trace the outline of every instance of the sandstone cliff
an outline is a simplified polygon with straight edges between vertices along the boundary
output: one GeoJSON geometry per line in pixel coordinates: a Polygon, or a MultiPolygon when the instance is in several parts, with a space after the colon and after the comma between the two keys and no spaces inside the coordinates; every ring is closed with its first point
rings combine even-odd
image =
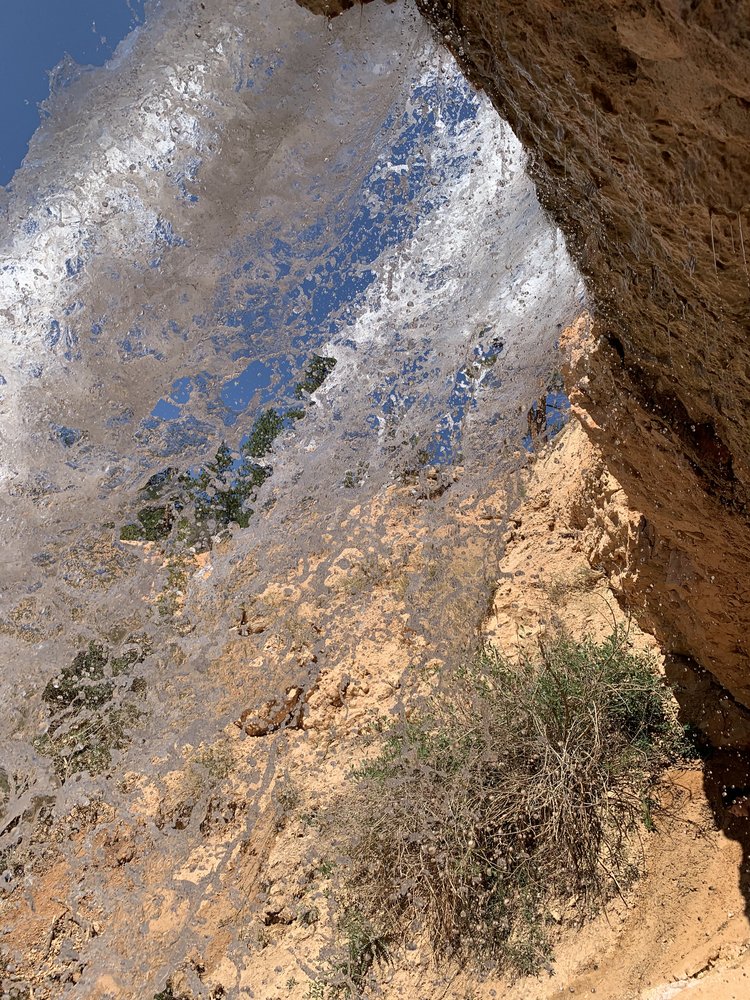
{"type": "Polygon", "coordinates": [[[650,0],[640,2],[531,0],[521,5],[505,0],[419,0],[420,9],[442,34],[472,80],[487,92],[524,144],[540,199],[563,232],[591,293],[596,314],[589,350],[580,360],[572,392],[574,404],[633,507],[642,513],[626,590],[627,600],[672,652],[707,669],[745,706],[750,705],[750,603],[747,598],[750,413],[750,340],[747,335],[750,295],[750,3],[650,0]]]}

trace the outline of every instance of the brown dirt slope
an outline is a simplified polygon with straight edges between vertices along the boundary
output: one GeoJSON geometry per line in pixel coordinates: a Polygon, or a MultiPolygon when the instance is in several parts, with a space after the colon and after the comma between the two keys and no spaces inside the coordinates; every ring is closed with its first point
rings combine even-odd
{"type": "MultiPolygon", "coordinates": [[[[554,976],[544,981],[525,981],[497,995],[518,1000],[543,1000],[566,993],[600,996],[612,1000],[667,1000],[684,992],[685,1000],[743,1000],[750,995],[750,929],[742,884],[745,865],[742,846],[716,826],[718,817],[706,791],[711,781],[699,770],[671,773],[661,792],[662,809],[655,834],[644,834],[643,845],[647,874],[631,893],[613,903],[606,913],[578,930],[562,930],[554,976]]],[[[487,625],[487,633],[508,651],[532,649],[539,633],[557,618],[576,634],[606,635],[614,622],[627,622],[603,566],[609,567],[614,585],[630,579],[633,544],[638,535],[639,515],[628,508],[624,492],[575,422],[537,461],[528,482],[526,496],[510,528],[493,615],[487,625]]],[[[658,655],[656,641],[631,622],[631,640],[637,647],[658,655]]],[[[496,984],[485,984],[477,996],[490,997],[496,984]]],[[[575,920],[575,912],[568,912],[562,920],[575,920]]],[[[734,837],[737,830],[725,822],[734,837]]]]}
{"type": "MultiPolygon", "coordinates": [[[[255,642],[268,663],[275,656],[274,630],[285,618],[273,619],[274,588],[264,598],[265,629],[230,640],[216,662],[239,723],[245,710],[254,709],[251,733],[232,723],[209,747],[185,747],[185,767],[158,789],[146,775],[125,775],[141,804],[126,820],[102,803],[74,811],[44,833],[47,852],[0,901],[0,918],[6,981],[31,983],[37,1000],[71,995],[104,998],[151,998],[170,977],[175,997],[314,998],[342,946],[331,898],[332,876],[320,819],[349,784],[350,770],[378,746],[369,738],[394,711],[407,710],[439,665],[409,623],[407,584],[431,559],[431,499],[415,500],[409,488],[392,489],[369,508],[352,508],[352,528],[373,517],[383,525],[394,558],[375,567],[348,545],[327,583],[342,655],[330,659],[313,688],[304,692],[304,713],[294,721],[299,701],[289,700],[290,724],[274,732],[281,696],[272,708],[247,701],[248,657],[255,642]],[[133,968],[142,970],[136,990],[128,975],[133,968]]],[[[592,994],[614,1000],[667,1000],[686,990],[686,1000],[746,1000],[750,935],[743,892],[744,846],[731,822],[722,833],[706,775],[698,769],[671,773],[661,790],[656,833],[641,833],[646,876],[598,918],[581,922],[575,901],[551,917],[557,944],[553,974],[511,983],[495,978],[481,980],[460,968],[437,967],[424,946],[400,953],[377,973],[384,998],[548,1000],[563,993],[592,994]]],[[[627,619],[598,563],[603,555],[626,571],[636,516],[580,427],[574,423],[546,450],[534,456],[523,486],[524,497],[507,529],[505,554],[496,566],[497,585],[484,632],[508,654],[535,647],[541,632],[562,621],[574,635],[604,635],[627,619]]],[[[655,640],[630,622],[633,645],[658,653],[655,640]]],[[[462,554],[468,565],[477,557],[469,544],[462,554]]],[[[501,492],[486,510],[504,506],[501,492]]]]}

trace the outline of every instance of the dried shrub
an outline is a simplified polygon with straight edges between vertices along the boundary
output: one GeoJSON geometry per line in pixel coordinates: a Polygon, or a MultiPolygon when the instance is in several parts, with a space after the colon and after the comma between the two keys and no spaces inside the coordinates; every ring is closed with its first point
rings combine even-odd
{"type": "Polygon", "coordinates": [[[342,846],[347,862],[338,900],[346,912],[353,907],[389,941],[400,941],[426,931],[437,956],[470,958],[525,975],[536,971],[550,959],[549,914],[575,900],[575,914],[581,919],[637,875],[641,858],[634,835],[649,803],[648,792],[661,768],[687,751],[684,735],[675,718],[670,695],[648,657],[630,651],[625,633],[618,629],[602,643],[557,635],[544,646],[538,659],[509,664],[491,647],[485,647],[470,665],[454,673],[414,718],[391,727],[379,756],[356,774],[357,790],[336,807],[338,826],[347,829],[342,846]]]}

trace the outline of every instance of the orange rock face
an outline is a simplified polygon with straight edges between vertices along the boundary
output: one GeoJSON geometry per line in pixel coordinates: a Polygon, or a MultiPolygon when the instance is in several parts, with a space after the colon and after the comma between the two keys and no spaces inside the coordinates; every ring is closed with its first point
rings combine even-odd
{"type": "Polygon", "coordinates": [[[748,506],[750,485],[750,3],[688,0],[568,0],[418,0],[418,6],[451,48],[469,78],[485,91],[525,145],[541,202],[562,231],[587,284],[594,311],[592,343],[575,372],[574,403],[611,470],[626,490],[630,506],[643,513],[637,563],[632,567],[627,593],[633,606],[674,653],[693,658],[712,673],[742,704],[750,706],[750,615],[748,506]]]}
{"type": "Polygon", "coordinates": [[[420,0],[420,8],[448,40],[471,79],[485,90],[524,143],[542,203],[561,228],[592,295],[595,314],[591,347],[577,367],[574,403],[633,507],[643,513],[637,559],[626,589],[634,609],[643,612],[671,651],[694,658],[746,705],[750,705],[750,616],[748,502],[750,495],[750,271],[750,3],[644,0],[638,3],[531,0],[523,4],[498,0],[420,0]]]}

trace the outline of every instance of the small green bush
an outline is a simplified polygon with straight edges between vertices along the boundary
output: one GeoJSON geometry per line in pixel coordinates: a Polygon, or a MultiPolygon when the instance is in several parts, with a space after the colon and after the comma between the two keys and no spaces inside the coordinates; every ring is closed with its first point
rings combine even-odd
{"type": "Polygon", "coordinates": [[[127,524],[122,527],[120,533],[120,539],[127,541],[159,541],[169,536],[171,530],[173,518],[173,512],[168,505],[143,507],[137,514],[137,522],[127,524]]]}
{"type": "Polygon", "coordinates": [[[661,768],[688,753],[682,729],[676,723],[669,694],[647,657],[630,651],[624,631],[616,630],[607,640],[575,642],[561,634],[552,639],[535,662],[510,663],[488,646],[472,662],[447,679],[442,689],[428,699],[417,717],[392,726],[380,755],[356,774],[357,788],[344,804],[348,834],[341,848],[347,862],[338,900],[344,908],[355,906],[368,926],[377,926],[389,941],[426,931],[438,956],[471,957],[522,975],[535,972],[550,959],[549,912],[574,898],[579,919],[637,876],[640,859],[632,834],[652,803],[647,794],[661,768]]]}
{"type": "Polygon", "coordinates": [[[128,732],[143,714],[134,702],[132,695],[143,691],[143,678],[135,678],[119,700],[114,700],[116,679],[128,673],[133,665],[143,660],[148,651],[148,643],[131,636],[131,641],[140,643],[119,656],[113,656],[107,648],[93,642],[47,683],[42,693],[49,715],[48,730],[34,739],[34,748],[52,760],[58,778],[63,783],[73,774],[83,771],[95,774],[105,771],[110,765],[113,751],[125,747],[129,741],[128,732]]]}
{"type": "Polygon", "coordinates": [[[308,364],[303,374],[303,380],[296,385],[295,392],[296,398],[301,399],[317,390],[324,382],[337,364],[336,359],[329,357],[313,354],[312,359],[308,364]]]}
{"type": "Polygon", "coordinates": [[[92,775],[100,774],[108,769],[111,763],[113,751],[126,747],[130,741],[130,732],[143,714],[133,703],[126,703],[119,706],[109,706],[103,710],[79,720],[69,715],[54,717],[47,732],[35,738],[33,744],[37,752],[51,759],[58,779],[63,783],[74,774],[85,771],[92,775]]]}
{"type": "Polygon", "coordinates": [[[45,687],[42,696],[52,711],[68,708],[99,708],[111,699],[113,691],[113,682],[106,677],[105,669],[109,661],[109,655],[101,645],[91,642],[85,651],[79,652],[69,666],[63,668],[58,675],[49,681],[45,687]]]}

